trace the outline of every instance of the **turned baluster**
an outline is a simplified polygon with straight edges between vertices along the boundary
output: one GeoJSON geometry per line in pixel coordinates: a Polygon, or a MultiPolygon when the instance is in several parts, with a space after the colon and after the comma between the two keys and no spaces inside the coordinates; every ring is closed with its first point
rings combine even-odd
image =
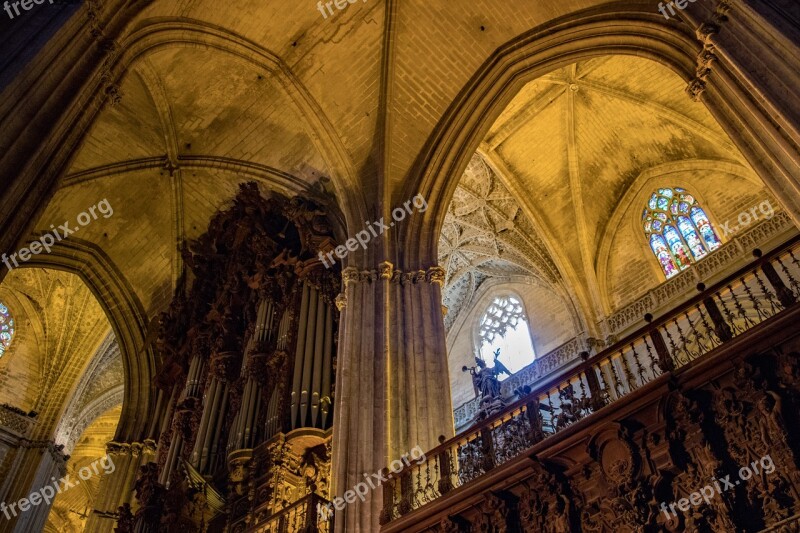
{"type": "MultiPolygon", "coordinates": [[[[713,298],[713,295],[706,295],[702,302],[713,324],[713,330],[721,342],[727,342],[733,338],[733,333],[730,326],[726,321],[713,298]]],[[[702,293],[706,289],[705,284],[701,283],[697,285],[697,290],[702,293]]],[[[701,310],[701,316],[705,324],[706,320],[701,310]]],[[[730,314],[725,306],[726,316],[730,314]]],[[[722,301],[718,291],[717,296],[722,301]]],[[[732,317],[728,316],[732,323],[732,317]]]]}
{"type": "Polygon", "coordinates": [[[639,384],[644,385],[646,381],[643,366],[640,361],[638,352],[636,350],[635,343],[631,341],[630,347],[632,352],[632,356],[639,379],[639,384]]]}
{"type": "MultiPolygon", "coordinates": [[[[652,343],[658,357],[658,366],[662,373],[675,371],[675,365],[671,355],[660,332],[657,327],[651,330],[649,334],[652,343]]],[[[669,331],[665,328],[667,335],[674,352],[675,347],[669,331]]],[[[653,317],[648,312],[644,318],[647,323],[651,322],[653,317]]]]}
{"type": "Polygon", "coordinates": [[[717,291],[715,294],[718,301],[721,306],[724,316],[724,321],[729,327],[729,331],[731,334],[731,338],[737,334],[742,333],[742,329],[738,325],[735,318],[730,310],[727,305],[720,291],[717,291]]]}
{"type": "Polygon", "coordinates": [[[728,284],[727,287],[732,297],[735,309],[736,309],[739,316],[743,322],[742,332],[747,330],[756,323],[748,316],[741,303],[731,284],[728,284]]]}
{"type": "MultiPolygon", "coordinates": [[[[748,298],[752,304],[755,311],[759,319],[759,322],[764,320],[770,316],[763,310],[761,305],[758,300],[754,295],[751,289],[747,284],[745,278],[743,277],[739,279],[743,286],[743,290],[744,290],[748,298]]],[[[757,323],[753,322],[753,326],[757,323]]],[[[756,274],[756,279],[758,279],[756,274]]]]}
{"type": "Polygon", "coordinates": [[[492,428],[487,426],[480,430],[480,451],[482,455],[481,460],[481,464],[484,472],[488,472],[493,469],[496,465],[495,457],[494,440],[492,432],[492,428]]]}
{"type": "MultiPolygon", "coordinates": [[[[594,366],[591,366],[586,373],[586,379],[589,387],[590,399],[590,403],[592,411],[597,411],[603,407],[606,403],[601,385],[600,383],[594,366]]],[[[581,358],[585,361],[589,359],[589,353],[585,351],[580,354],[581,358]]]]}
{"type": "Polygon", "coordinates": [[[398,508],[399,513],[401,516],[413,511],[413,480],[411,470],[405,470],[396,475],[400,481],[400,490],[401,496],[398,508]]]}
{"type": "Polygon", "coordinates": [[[699,357],[707,351],[705,345],[705,332],[697,327],[698,321],[693,321],[689,314],[687,309],[683,313],[690,331],[687,336],[687,340],[693,337],[698,348],[694,351],[690,350],[691,343],[686,345],[686,351],[691,360],[699,357]]]}
{"type": "MultiPolygon", "coordinates": [[[[793,305],[797,301],[791,290],[786,286],[774,267],[770,262],[766,262],[762,265],[761,269],[770,284],[774,289],[778,299],[783,307],[787,308],[793,305]]],[[[762,254],[761,250],[757,249],[752,252],[756,258],[760,258],[762,254]]],[[[779,264],[783,265],[779,260],[779,264]]]]}
{"type": "MultiPolygon", "coordinates": [[[[778,263],[786,278],[789,280],[792,294],[800,296],[800,283],[791,273],[781,258],[777,258],[778,263]]],[[[795,264],[797,264],[797,260],[793,258],[795,257],[790,253],[790,254],[794,260],[795,264]]]]}
{"type": "MultiPolygon", "coordinates": [[[[440,474],[440,478],[437,485],[438,492],[442,495],[449,493],[454,487],[452,480],[452,457],[451,450],[448,448],[441,452],[436,456],[436,460],[440,474]]],[[[444,442],[444,436],[440,436],[439,439],[440,444],[444,442]]]]}
{"type": "MultiPolygon", "coordinates": [[[[683,363],[687,363],[694,358],[692,353],[689,347],[690,343],[688,338],[681,327],[679,321],[679,317],[674,317],[672,321],[676,328],[678,335],[678,340],[680,341],[684,355],[685,355],[686,359],[683,363]]],[[[692,322],[688,318],[687,314],[687,319],[691,328],[692,322]]],[[[683,362],[679,357],[678,362],[683,362]]]]}
{"type": "Polygon", "coordinates": [[[625,387],[623,386],[621,378],[620,378],[615,365],[614,362],[613,356],[610,355],[608,359],[609,365],[611,372],[612,380],[614,383],[614,387],[616,394],[618,398],[625,394],[625,387]]]}
{"type": "Polygon", "coordinates": [[[527,418],[530,430],[529,436],[531,445],[532,445],[537,443],[544,439],[543,418],[540,411],[541,407],[538,397],[533,397],[525,406],[525,414],[527,418]]]}
{"type": "Polygon", "coordinates": [[[637,387],[635,379],[631,370],[623,349],[620,349],[620,358],[629,391],[634,391],[637,387]]]}
{"type": "Polygon", "coordinates": [[[383,494],[383,508],[379,517],[379,522],[381,525],[385,525],[395,518],[395,512],[394,514],[395,504],[394,498],[396,491],[396,479],[388,479],[385,484],[382,492],[383,494]]]}
{"type": "Polygon", "coordinates": [[[707,352],[720,345],[722,341],[717,335],[715,330],[709,322],[705,312],[700,304],[696,304],[695,308],[698,312],[703,326],[703,338],[708,342],[705,352],[707,352]]]}
{"type": "Polygon", "coordinates": [[[644,342],[646,349],[648,358],[650,362],[650,369],[652,377],[655,378],[662,372],[658,365],[658,360],[653,353],[653,349],[648,341],[648,334],[641,338],[644,342]]]}

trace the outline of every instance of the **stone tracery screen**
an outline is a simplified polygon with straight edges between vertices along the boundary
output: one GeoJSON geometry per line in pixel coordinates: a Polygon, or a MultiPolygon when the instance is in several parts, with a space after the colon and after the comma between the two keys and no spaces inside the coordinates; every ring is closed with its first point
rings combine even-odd
{"type": "Polygon", "coordinates": [[[511,372],[516,372],[531,362],[535,356],[527,318],[521,300],[515,296],[510,295],[496,296],[483,315],[478,326],[479,345],[478,349],[480,357],[487,361],[488,366],[492,366],[495,350],[501,349],[501,359],[511,372]]]}

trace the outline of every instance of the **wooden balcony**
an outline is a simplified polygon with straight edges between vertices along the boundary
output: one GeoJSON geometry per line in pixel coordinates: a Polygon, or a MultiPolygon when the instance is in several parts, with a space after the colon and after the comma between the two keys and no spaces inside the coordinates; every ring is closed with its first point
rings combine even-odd
{"type": "MultiPolygon", "coordinates": [[[[675,395],[716,399],[726,384],[736,391],[747,373],[767,376],[759,384],[772,387],[765,395],[780,396],[771,390],[780,388],[775,360],[763,358],[753,367],[750,356],[769,351],[776,358],[784,357],[800,336],[800,239],[796,237],[767,255],[754,250],[755,261],[710,287],[699,284],[696,296],[660,317],[645,316],[646,325],[593,357],[584,351],[582,363],[564,373],[549,376],[507,408],[428,452],[426,462],[406,468],[383,486],[384,506],[381,518],[383,532],[446,531],[609,531],[620,526],[622,531],[703,530],[701,518],[680,515],[671,522],[653,510],[653,502],[673,499],[687,468],[705,469],[709,477],[724,466],[733,468],[738,462],[736,438],[723,424],[713,429],[710,421],[721,415],[707,404],[697,403],[697,410],[704,413],[698,430],[705,447],[714,451],[706,459],[686,436],[676,438],[675,395]],[[535,510],[554,521],[551,529],[536,526],[535,510]],[[648,494],[648,501],[631,502],[629,493],[648,494]],[[479,529],[492,522],[497,529],[479,529]],[[726,433],[724,439],[714,435],[714,431],[726,433]]],[[[800,457],[793,422],[789,422],[785,440],[794,451],[783,450],[787,495],[773,506],[781,512],[751,510],[741,516],[748,505],[724,511],[712,506],[714,516],[730,515],[731,530],[759,531],[800,513],[800,475],[795,457],[800,457]]],[[[741,424],[756,423],[754,407],[741,424]]]]}

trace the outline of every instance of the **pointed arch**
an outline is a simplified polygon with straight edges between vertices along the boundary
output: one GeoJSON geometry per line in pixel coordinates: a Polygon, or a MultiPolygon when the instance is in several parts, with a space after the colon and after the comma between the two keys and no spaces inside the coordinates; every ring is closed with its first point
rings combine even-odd
{"type": "MultiPolygon", "coordinates": [[[[152,347],[146,348],[145,343],[148,321],[144,308],[133,289],[110,258],[95,244],[73,237],[51,246],[51,253],[32,256],[28,262],[21,264],[19,268],[52,268],[78,275],[96,298],[108,318],[118,343],[123,364],[124,380],[123,408],[115,440],[121,442],[137,442],[149,437],[146,433],[155,408],[155,393],[153,383],[157,361],[156,354],[152,347]]],[[[33,239],[41,235],[32,235],[33,239]]]]}
{"type": "MultiPolygon", "coordinates": [[[[605,55],[633,55],[653,60],[671,69],[688,82],[694,78],[699,44],[690,27],[667,26],[650,12],[632,10],[622,14],[611,4],[605,9],[571,15],[539,27],[499,48],[472,77],[445,113],[412,167],[401,196],[419,193],[426,197],[432,207],[423,218],[414,219],[405,229],[397,248],[402,251],[400,266],[435,263],[436,237],[445,218],[448,200],[452,195],[460,175],[494,122],[524,85],[554,70],[578,61],[605,55]]],[[[772,127],[767,133],[755,131],[765,123],[745,119],[755,114],[766,119],[766,113],[748,86],[725,64],[715,65],[715,76],[706,88],[703,100],[713,115],[772,191],[795,188],[789,167],[782,162],[786,156],[766,136],[783,139],[784,132],[772,127]]],[[[797,203],[783,194],[782,203],[793,218],[799,216],[797,203]]]]}

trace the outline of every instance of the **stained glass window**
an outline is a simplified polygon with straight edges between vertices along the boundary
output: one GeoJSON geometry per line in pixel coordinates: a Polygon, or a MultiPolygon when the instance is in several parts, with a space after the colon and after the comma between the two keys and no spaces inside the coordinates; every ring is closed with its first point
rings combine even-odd
{"type": "Polygon", "coordinates": [[[642,215],[642,227],[649,240],[650,247],[657,259],[667,279],[672,277],[689,266],[693,262],[703,258],[721,246],[721,242],[710,223],[709,218],[693,196],[684,189],[676,188],[661,188],[652,194],[642,215]]]}
{"type": "MultiPolygon", "coordinates": [[[[495,298],[489,306],[481,319],[478,332],[480,339],[479,355],[486,363],[488,367],[494,366],[494,352],[500,348],[500,360],[512,373],[520,370],[533,361],[535,356],[527,319],[520,299],[510,295],[495,298]]],[[[502,376],[497,379],[503,380],[509,376],[502,376]]]]}
{"type": "Polygon", "coordinates": [[[0,357],[2,357],[10,346],[15,332],[14,320],[9,311],[8,307],[1,302],[0,303],[0,357]]]}

